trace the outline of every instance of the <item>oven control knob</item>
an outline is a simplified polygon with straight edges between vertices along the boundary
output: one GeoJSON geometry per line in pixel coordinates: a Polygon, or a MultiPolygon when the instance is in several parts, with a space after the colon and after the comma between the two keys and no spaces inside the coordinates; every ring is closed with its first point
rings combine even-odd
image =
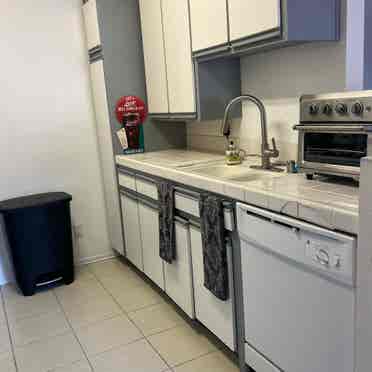
{"type": "Polygon", "coordinates": [[[342,115],[346,115],[348,112],[348,108],[346,104],[340,103],[338,104],[337,104],[335,109],[338,114],[342,115]]]}
{"type": "Polygon", "coordinates": [[[323,114],[327,115],[328,116],[332,114],[333,110],[332,106],[330,104],[326,104],[325,106],[324,104],[323,110],[323,114]]]}
{"type": "Polygon", "coordinates": [[[363,104],[360,102],[355,102],[352,106],[351,111],[354,115],[361,116],[363,114],[364,108],[363,104]]]}
{"type": "Polygon", "coordinates": [[[319,111],[319,105],[315,104],[311,104],[309,107],[309,111],[310,115],[317,115],[319,111]]]}

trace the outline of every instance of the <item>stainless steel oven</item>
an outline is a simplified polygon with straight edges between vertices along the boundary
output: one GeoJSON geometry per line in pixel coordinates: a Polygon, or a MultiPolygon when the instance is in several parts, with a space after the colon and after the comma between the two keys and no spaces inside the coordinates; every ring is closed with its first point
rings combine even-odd
{"type": "Polygon", "coordinates": [[[310,179],[316,174],[336,175],[358,179],[360,175],[360,160],[370,153],[369,146],[372,150],[372,91],[364,91],[362,92],[354,92],[301,97],[301,122],[293,128],[299,131],[299,148],[298,159],[300,168],[310,179]]]}

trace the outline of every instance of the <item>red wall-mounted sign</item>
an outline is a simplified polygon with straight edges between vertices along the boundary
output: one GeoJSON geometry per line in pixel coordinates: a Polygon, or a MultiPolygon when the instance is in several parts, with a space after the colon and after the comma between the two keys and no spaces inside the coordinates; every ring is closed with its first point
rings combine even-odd
{"type": "Polygon", "coordinates": [[[143,100],[136,96],[125,96],[120,98],[117,102],[116,107],[116,115],[117,119],[121,125],[130,126],[137,126],[143,123],[146,119],[148,114],[147,109],[143,100]]]}

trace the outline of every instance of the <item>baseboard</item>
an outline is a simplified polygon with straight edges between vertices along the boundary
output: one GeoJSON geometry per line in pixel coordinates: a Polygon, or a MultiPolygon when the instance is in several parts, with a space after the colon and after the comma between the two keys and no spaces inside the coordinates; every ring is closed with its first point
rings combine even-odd
{"type": "MultiPolygon", "coordinates": [[[[75,262],[75,266],[80,266],[103,261],[111,259],[120,256],[119,252],[118,254],[113,253],[115,254],[103,255],[98,255],[81,259],[75,262]]],[[[1,277],[0,280],[0,287],[6,285],[6,284],[14,282],[14,280],[8,280],[5,278],[1,277]]]]}
{"type": "Polygon", "coordinates": [[[104,255],[98,255],[90,257],[83,258],[78,260],[75,262],[75,266],[78,266],[85,265],[97,262],[108,260],[116,257],[120,255],[115,253],[114,254],[104,255]]]}

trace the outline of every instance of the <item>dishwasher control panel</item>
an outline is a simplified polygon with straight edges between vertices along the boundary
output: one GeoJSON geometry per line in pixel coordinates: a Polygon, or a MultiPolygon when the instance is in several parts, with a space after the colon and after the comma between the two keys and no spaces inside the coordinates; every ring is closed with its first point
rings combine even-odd
{"type": "Polygon", "coordinates": [[[320,242],[310,238],[305,240],[305,251],[306,257],[310,260],[309,264],[311,264],[318,269],[344,276],[346,278],[352,279],[353,269],[353,251],[347,246],[331,240],[324,242],[320,242]]]}

